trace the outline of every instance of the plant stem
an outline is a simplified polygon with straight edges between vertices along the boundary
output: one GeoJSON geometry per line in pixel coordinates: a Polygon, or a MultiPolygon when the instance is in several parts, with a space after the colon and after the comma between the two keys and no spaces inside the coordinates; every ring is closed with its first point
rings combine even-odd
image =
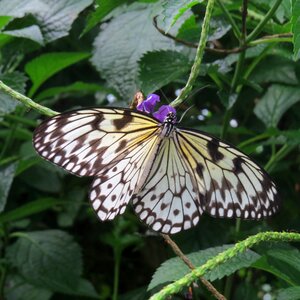
{"type": "Polygon", "coordinates": [[[247,43],[251,41],[262,31],[264,26],[273,16],[280,4],[281,4],[282,0],[277,0],[265,16],[254,29],[248,36],[246,40],[247,43]]]}
{"type": "MultiPolygon", "coordinates": [[[[195,267],[192,263],[188,258],[188,257],[184,255],[184,254],[175,242],[169,236],[165,234],[161,234],[161,235],[170,246],[176,255],[192,270],[196,269],[195,268],[195,267]]],[[[209,281],[202,277],[199,278],[199,279],[214,296],[216,299],[221,300],[226,300],[226,299],[222,294],[218,292],[215,288],[209,281]]]]}
{"type": "Polygon", "coordinates": [[[191,91],[193,87],[199,73],[203,56],[205,48],[209,30],[209,25],[214,5],[214,0],[208,0],[205,14],[202,27],[200,39],[195,58],[191,71],[190,75],[186,84],[179,95],[170,105],[174,107],[175,107],[182,103],[187,98],[191,91]]]}
{"type": "Polygon", "coordinates": [[[220,7],[228,20],[232,27],[234,35],[235,35],[237,39],[240,39],[241,35],[241,33],[236,23],[232,17],[230,13],[227,9],[225,5],[223,4],[222,0],[217,0],[217,2],[220,7]]]}
{"type": "Polygon", "coordinates": [[[113,252],[115,252],[114,258],[115,262],[114,267],[114,276],[113,293],[112,300],[117,300],[118,298],[119,279],[120,264],[121,258],[121,251],[118,250],[120,249],[117,249],[113,252]]]}
{"type": "Polygon", "coordinates": [[[196,280],[200,277],[204,275],[209,271],[217,267],[238,254],[245,251],[255,245],[263,241],[294,242],[300,242],[300,233],[284,232],[263,232],[249,237],[242,241],[237,243],[232,247],[210,259],[203,265],[193,270],[189,273],[180,279],[170,284],[165,287],[160,291],[152,296],[149,300],[159,300],[166,299],[170,296],[181,291],[183,287],[189,286],[196,280]]]}
{"type": "Polygon", "coordinates": [[[59,113],[48,108],[38,104],[31,99],[12,89],[1,81],[0,82],[0,89],[15,99],[19,101],[29,108],[32,108],[36,110],[42,114],[49,116],[53,116],[59,113]]]}

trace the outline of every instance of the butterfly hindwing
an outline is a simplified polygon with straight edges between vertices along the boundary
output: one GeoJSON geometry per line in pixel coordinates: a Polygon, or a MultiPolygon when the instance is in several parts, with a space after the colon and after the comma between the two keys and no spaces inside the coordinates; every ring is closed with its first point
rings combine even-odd
{"type": "Polygon", "coordinates": [[[205,211],[213,216],[220,217],[240,217],[246,219],[260,219],[273,214],[279,209],[279,199],[275,185],[270,179],[266,172],[254,162],[246,155],[232,146],[221,141],[204,133],[188,129],[178,128],[176,138],[178,147],[183,154],[190,167],[199,188],[205,191],[205,211]]]}
{"type": "Polygon", "coordinates": [[[173,139],[169,138],[164,138],[152,166],[147,180],[140,191],[133,197],[133,203],[135,211],[141,219],[147,223],[153,230],[162,232],[168,234],[172,234],[195,226],[198,222],[203,211],[199,195],[189,172],[181,158],[177,150],[173,139]]]}
{"type": "Polygon", "coordinates": [[[109,169],[94,180],[92,186],[90,193],[90,200],[92,201],[92,205],[98,216],[101,220],[112,219],[117,215],[123,213],[130,199],[132,198],[133,194],[140,190],[142,184],[145,182],[159,145],[157,140],[157,136],[153,134],[149,137],[145,137],[143,141],[136,144],[130,148],[127,155],[120,159],[116,159],[109,169]]]}

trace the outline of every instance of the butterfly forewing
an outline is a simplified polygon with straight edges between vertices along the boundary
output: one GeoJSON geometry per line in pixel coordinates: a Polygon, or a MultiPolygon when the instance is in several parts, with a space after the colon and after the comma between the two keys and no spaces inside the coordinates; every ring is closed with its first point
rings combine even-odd
{"type": "Polygon", "coordinates": [[[79,176],[93,176],[101,174],[105,172],[110,168],[110,164],[115,162],[116,159],[121,159],[127,155],[131,148],[135,147],[157,130],[157,124],[153,118],[129,110],[121,109],[99,108],[95,109],[81,110],[60,114],[45,121],[38,127],[34,133],[33,143],[36,150],[41,156],[50,161],[79,176]]]}
{"type": "Polygon", "coordinates": [[[246,155],[235,148],[215,138],[193,130],[183,129],[178,128],[176,136],[177,147],[185,158],[196,181],[198,186],[205,192],[204,198],[205,204],[205,209],[210,215],[220,217],[240,217],[246,219],[259,219],[266,216],[270,216],[278,210],[279,206],[279,197],[275,185],[270,179],[266,172],[255,163],[246,155]]]}

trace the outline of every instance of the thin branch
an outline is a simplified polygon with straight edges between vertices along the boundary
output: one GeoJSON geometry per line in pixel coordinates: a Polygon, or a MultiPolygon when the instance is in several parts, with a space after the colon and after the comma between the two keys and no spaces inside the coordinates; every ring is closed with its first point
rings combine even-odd
{"type": "Polygon", "coordinates": [[[254,29],[249,35],[246,40],[247,43],[251,41],[262,31],[264,26],[273,16],[280,4],[281,4],[282,0],[277,0],[271,8],[267,13],[265,16],[254,29]]]}
{"type": "Polygon", "coordinates": [[[234,246],[222,252],[210,259],[203,265],[193,270],[189,273],[180,279],[170,284],[165,287],[160,291],[152,296],[149,300],[161,300],[166,299],[170,296],[181,291],[185,287],[189,286],[196,280],[204,275],[209,271],[214,269],[240,253],[243,252],[257,244],[264,241],[287,242],[300,242],[300,234],[291,232],[264,232],[251,236],[244,240],[235,244],[234,246]]]}
{"type": "Polygon", "coordinates": [[[248,12],[248,0],[243,0],[242,11],[242,22],[241,39],[241,46],[244,46],[245,44],[247,33],[247,28],[246,23],[248,12]]]}
{"type": "Polygon", "coordinates": [[[192,89],[199,74],[206,43],[208,36],[210,20],[211,18],[215,0],[208,0],[207,3],[206,10],[202,26],[201,34],[199,43],[194,61],[189,77],[185,86],[181,91],[177,98],[170,104],[171,106],[175,107],[182,103],[189,95],[192,90],[192,89]]]}
{"type": "MultiPolygon", "coordinates": [[[[192,263],[188,258],[188,257],[184,255],[184,254],[175,242],[171,239],[169,235],[163,234],[161,234],[161,235],[170,246],[176,255],[192,270],[196,269],[195,268],[195,267],[192,263]]],[[[209,281],[202,277],[199,278],[199,279],[214,296],[216,299],[221,300],[226,300],[226,298],[220,293],[216,290],[216,289],[209,281]]]]}
{"type": "Polygon", "coordinates": [[[52,110],[35,102],[31,99],[12,89],[1,81],[0,82],[0,90],[4,91],[5,93],[9,95],[13,98],[19,101],[29,108],[32,108],[38,111],[42,114],[49,116],[53,116],[59,113],[57,112],[52,110]]]}
{"type": "MultiPolygon", "coordinates": [[[[248,43],[248,44],[241,47],[236,47],[231,49],[213,48],[205,46],[205,51],[212,53],[219,54],[230,54],[239,53],[243,51],[248,48],[253,47],[259,44],[265,43],[280,42],[292,42],[292,33],[284,33],[282,34],[266,35],[257,40],[248,43]]],[[[153,24],[158,31],[163,35],[173,40],[178,43],[182,44],[191,48],[197,48],[198,44],[190,42],[187,41],[176,37],[169,33],[166,33],[163,29],[158,26],[157,21],[157,16],[153,18],[153,24]]]]}

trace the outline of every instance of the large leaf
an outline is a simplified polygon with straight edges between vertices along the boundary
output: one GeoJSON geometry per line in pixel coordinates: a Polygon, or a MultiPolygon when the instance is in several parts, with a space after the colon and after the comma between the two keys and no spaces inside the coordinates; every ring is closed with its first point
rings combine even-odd
{"type": "Polygon", "coordinates": [[[82,270],[82,264],[81,251],[79,246],[70,235],[65,232],[58,230],[47,230],[41,231],[22,233],[16,242],[7,249],[7,257],[13,266],[17,268],[20,274],[31,284],[37,287],[43,288],[64,293],[73,293],[77,290],[82,270]]]}
{"type": "Polygon", "coordinates": [[[3,31],[2,34],[3,34],[16,37],[30,39],[40,44],[40,45],[44,45],[44,41],[40,28],[36,25],[32,25],[21,29],[15,30],[11,30],[3,31]]]}
{"type": "Polygon", "coordinates": [[[276,84],[271,86],[263,96],[255,107],[254,112],[259,119],[268,127],[276,127],[282,116],[288,109],[300,100],[300,87],[295,87],[279,85],[276,84]]]}
{"type": "Polygon", "coordinates": [[[280,290],[278,294],[276,299],[279,300],[299,300],[300,298],[300,286],[294,286],[296,287],[292,287],[280,290]]]}
{"type": "Polygon", "coordinates": [[[79,95],[87,93],[95,93],[98,91],[103,91],[108,93],[112,93],[112,90],[109,89],[98,84],[93,83],[79,82],[75,82],[67,86],[60,86],[54,87],[44,90],[35,97],[36,100],[41,100],[49,98],[56,96],[58,96],[62,97],[63,94],[69,95],[70,94],[74,94],[79,95]]]}
{"type": "Polygon", "coordinates": [[[92,0],[30,0],[26,1],[20,0],[0,0],[0,11],[2,16],[11,16],[17,18],[21,18],[28,14],[33,14],[36,18],[43,34],[45,42],[50,42],[67,35],[70,29],[72,24],[77,17],[79,13],[92,3],[92,0]]]}
{"type": "Polygon", "coordinates": [[[190,67],[191,63],[187,57],[180,53],[173,51],[159,51],[155,52],[146,53],[139,62],[140,68],[139,78],[141,90],[146,94],[148,94],[157,90],[176,79],[187,73],[190,67]]]}
{"type": "Polygon", "coordinates": [[[119,6],[127,2],[129,2],[129,0],[113,0],[115,1],[107,0],[96,0],[96,9],[88,15],[87,20],[87,24],[82,34],[86,33],[94,27],[103,20],[104,17],[106,16],[113,10],[119,6]]]}
{"type": "Polygon", "coordinates": [[[11,164],[3,168],[2,166],[0,169],[0,212],[2,212],[4,210],[6,203],[8,195],[15,173],[16,168],[16,164],[11,164]]]}
{"type": "Polygon", "coordinates": [[[49,78],[58,72],[69,66],[74,64],[88,57],[90,53],[78,52],[61,52],[57,53],[49,53],[41,55],[35,58],[29,62],[25,65],[25,71],[29,76],[33,83],[33,85],[30,90],[29,95],[32,96],[41,85],[43,83],[49,78]]]}
{"type": "Polygon", "coordinates": [[[50,291],[46,289],[40,288],[26,282],[22,277],[18,276],[9,276],[7,279],[7,283],[8,283],[5,287],[5,292],[6,300],[15,300],[19,299],[26,300],[46,300],[50,299],[53,293],[50,291]]]}
{"type": "Polygon", "coordinates": [[[179,0],[171,1],[165,0],[162,5],[164,9],[162,13],[164,16],[164,21],[166,26],[166,30],[165,30],[167,33],[176,22],[186,11],[190,9],[194,6],[202,2],[202,0],[179,0]]]}
{"type": "MultiPolygon", "coordinates": [[[[251,250],[248,250],[230,259],[226,262],[205,274],[204,277],[210,281],[213,281],[217,279],[220,279],[233,273],[237,270],[246,267],[248,267],[260,258],[260,255],[251,250]]],[[[167,282],[178,280],[190,271],[188,267],[184,264],[180,258],[176,257],[168,260],[161,265],[156,271],[148,287],[148,290],[167,282]]],[[[231,245],[224,245],[203,250],[187,255],[190,261],[196,266],[200,266],[206,262],[209,259],[213,257],[231,247],[231,245]]]]}
{"type": "Polygon", "coordinates": [[[294,58],[295,60],[299,59],[300,55],[300,1],[298,0],[292,0],[292,20],[291,18],[292,26],[293,39],[294,51],[294,58]]]}
{"type": "Polygon", "coordinates": [[[298,85],[298,79],[296,73],[296,66],[293,61],[277,55],[278,56],[269,56],[258,65],[255,69],[250,79],[250,80],[254,81],[258,83],[266,83],[270,82],[275,83],[285,83],[289,85],[293,84],[298,85]]]}
{"type": "Polygon", "coordinates": [[[267,271],[284,280],[288,283],[292,285],[300,285],[300,253],[298,249],[291,247],[289,248],[277,248],[269,250],[257,261],[251,266],[253,267],[267,271]]]}
{"type": "MultiPolygon", "coordinates": [[[[25,93],[25,84],[27,79],[24,75],[23,73],[19,72],[15,72],[4,74],[0,74],[0,80],[2,80],[5,84],[9,86],[13,89],[21,93],[25,93]]],[[[8,114],[14,111],[16,107],[19,103],[13,98],[2,91],[0,91],[0,114],[3,115],[8,114]]]]}
{"type": "Polygon", "coordinates": [[[152,23],[153,16],[157,14],[158,9],[156,4],[140,4],[136,3],[130,6],[131,10],[118,16],[111,21],[100,33],[96,39],[94,45],[94,53],[92,58],[92,62],[100,73],[102,77],[106,78],[109,84],[118,91],[120,95],[127,99],[132,98],[136,91],[139,89],[136,83],[138,75],[138,61],[144,53],[159,49],[161,50],[176,49],[173,41],[161,35],[154,27],[152,23]]]}

